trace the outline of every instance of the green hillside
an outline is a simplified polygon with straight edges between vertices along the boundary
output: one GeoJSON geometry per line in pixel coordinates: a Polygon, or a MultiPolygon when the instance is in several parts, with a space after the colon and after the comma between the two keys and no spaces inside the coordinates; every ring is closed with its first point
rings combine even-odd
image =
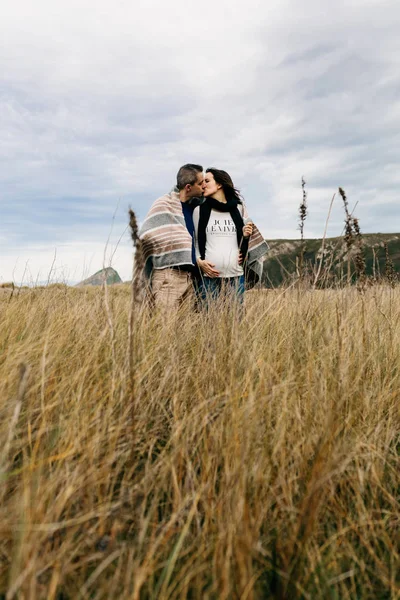
{"type": "MultiPolygon", "coordinates": [[[[321,273],[325,281],[337,281],[344,277],[347,272],[348,258],[344,237],[338,238],[326,238],[322,257],[322,239],[305,239],[305,247],[304,260],[307,272],[311,275],[315,274],[322,259],[321,273]]],[[[277,240],[268,240],[270,251],[264,264],[263,283],[268,287],[275,287],[280,285],[285,281],[289,281],[296,277],[296,263],[300,254],[301,240],[279,239],[277,240]]],[[[386,234],[366,234],[362,235],[363,243],[363,252],[365,260],[367,275],[379,279],[385,275],[386,261],[385,243],[388,248],[388,253],[398,277],[400,273],[400,233],[386,234]]],[[[354,269],[352,257],[350,254],[350,262],[352,273],[354,269]]]]}

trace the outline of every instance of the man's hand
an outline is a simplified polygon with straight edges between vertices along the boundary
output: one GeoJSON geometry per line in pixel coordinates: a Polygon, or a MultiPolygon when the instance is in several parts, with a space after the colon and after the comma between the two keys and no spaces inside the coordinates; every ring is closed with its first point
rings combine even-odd
{"type": "Polygon", "coordinates": [[[214,270],[215,265],[209,261],[203,260],[199,258],[198,260],[197,258],[197,264],[200,269],[205,276],[212,278],[218,277],[219,276],[219,272],[215,269],[214,270]]]}
{"type": "Polygon", "coordinates": [[[238,258],[238,264],[241,265],[243,264],[243,256],[241,251],[239,251],[238,258]]]}
{"type": "Polygon", "coordinates": [[[246,238],[250,237],[252,235],[253,229],[253,223],[250,222],[243,226],[243,236],[246,238]]]}

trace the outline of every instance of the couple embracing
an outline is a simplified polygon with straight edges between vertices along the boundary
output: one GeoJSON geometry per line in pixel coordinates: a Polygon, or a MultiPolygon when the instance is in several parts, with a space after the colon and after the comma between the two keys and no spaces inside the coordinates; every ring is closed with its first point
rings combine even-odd
{"type": "Polygon", "coordinates": [[[145,264],[144,269],[152,302],[157,308],[177,310],[183,303],[192,302],[196,296],[199,304],[207,304],[223,292],[242,303],[246,282],[256,283],[261,277],[263,260],[268,250],[268,246],[257,228],[250,219],[240,193],[235,187],[229,174],[220,169],[210,168],[204,173],[202,165],[186,164],[179,169],[177,176],[177,185],[172,191],[154,202],[144,222],[140,232],[145,264]]]}

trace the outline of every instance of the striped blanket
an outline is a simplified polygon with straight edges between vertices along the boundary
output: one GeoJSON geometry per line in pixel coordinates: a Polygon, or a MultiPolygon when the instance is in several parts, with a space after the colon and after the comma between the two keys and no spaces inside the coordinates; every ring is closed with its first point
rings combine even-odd
{"type": "MultiPolygon", "coordinates": [[[[269,250],[269,246],[263,237],[256,225],[253,222],[253,234],[250,236],[247,259],[247,269],[246,278],[251,279],[253,283],[255,283],[261,280],[263,269],[263,263],[269,250]]],[[[241,214],[244,221],[249,218],[247,209],[244,202],[241,207],[239,205],[239,211],[241,214]]]]}
{"type": "Polygon", "coordinates": [[[140,230],[140,236],[144,258],[144,272],[149,279],[153,269],[161,269],[169,267],[192,264],[192,238],[186,227],[179,195],[176,191],[172,191],[154,202],[140,230]]]}
{"type": "MultiPolygon", "coordinates": [[[[144,275],[150,279],[153,269],[161,269],[169,267],[192,264],[192,238],[187,229],[178,192],[174,190],[155,201],[144,221],[140,231],[144,261],[144,275]]],[[[247,261],[247,269],[251,271],[250,278],[257,281],[261,278],[264,258],[269,248],[257,227],[253,224],[253,233],[250,238],[247,261]]],[[[248,217],[247,208],[243,205],[239,209],[244,220],[248,217]]]]}

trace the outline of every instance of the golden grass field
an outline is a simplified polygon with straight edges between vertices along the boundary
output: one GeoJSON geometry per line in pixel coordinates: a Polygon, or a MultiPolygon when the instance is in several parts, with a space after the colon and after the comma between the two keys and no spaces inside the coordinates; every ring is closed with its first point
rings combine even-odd
{"type": "Polygon", "coordinates": [[[181,312],[166,319],[135,307],[130,320],[131,305],[129,284],[106,289],[56,286],[13,293],[4,289],[0,297],[0,470],[1,486],[0,597],[23,599],[244,599],[399,599],[400,347],[400,290],[376,285],[362,295],[355,289],[311,291],[297,289],[249,292],[242,317],[220,304],[208,313],[181,312]]]}

